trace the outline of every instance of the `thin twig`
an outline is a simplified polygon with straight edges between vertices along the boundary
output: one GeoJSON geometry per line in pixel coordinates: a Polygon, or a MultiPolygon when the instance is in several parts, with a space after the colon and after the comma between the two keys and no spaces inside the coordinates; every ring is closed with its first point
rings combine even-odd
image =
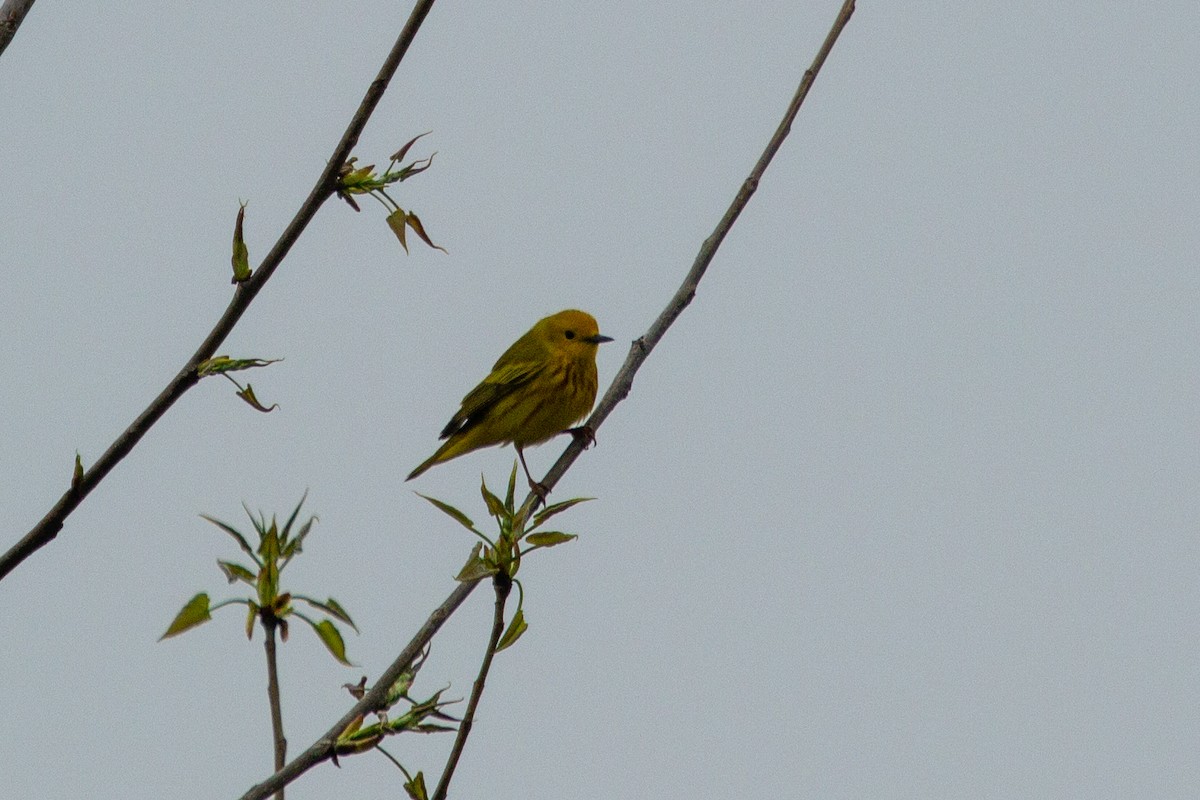
{"type": "MultiPolygon", "coordinates": [[[[266,617],[263,622],[268,676],[268,696],[271,715],[274,749],[274,771],[280,770],[286,762],[286,752],[287,744],[283,728],[278,677],[275,639],[278,622],[274,617],[266,617]]],[[[285,800],[283,787],[281,786],[275,795],[276,800],[285,800]]]]}
{"type": "Polygon", "coordinates": [[[2,54],[14,36],[33,4],[34,0],[5,0],[0,5],[0,56],[2,54]]]}
{"type": "Polygon", "coordinates": [[[444,623],[466,599],[478,584],[478,580],[458,584],[448,597],[430,616],[418,632],[362,698],[318,740],[294,759],[261,783],[253,787],[242,796],[241,800],[263,800],[316,765],[332,757],[337,738],[354,721],[382,707],[389,689],[412,664],[444,623]]]}
{"type": "Polygon", "coordinates": [[[30,555],[55,538],[66,519],[80,503],[131,450],[166,411],[188,390],[200,380],[196,369],[200,363],[213,356],[322,205],[337,189],[340,167],[347,159],[435,0],[418,0],[408,20],[364,97],[327,164],[307,198],[249,280],[238,284],[230,304],[195,353],[155,399],[84,474],[81,479],[73,484],[39,523],[0,558],[0,581],[30,555]]]}
{"type": "Polygon", "coordinates": [[[433,795],[433,800],[446,800],[449,785],[473,725],[473,720],[497,646],[504,629],[504,610],[506,601],[512,586],[511,578],[503,573],[498,573],[493,580],[496,594],[493,624],[484,658],[472,690],[465,713],[460,723],[456,738],[442,775],[433,795]]]}
{"type": "MultiPolygon", "coordinates": [[[[717,248],[750,198],[773,156],[786,136],[803,100],[826,58],[854,10],[854,0],[846,0],[831,30],[811,67],[806,71],[781,123],[758,162],[714,232],[704,243],[692,267],[674,298],[644,336],[635,342],[624,365],[588,421],[594,430],[629,393],[633,377],[649,353],[689,302],[717,248]]],[[[480,581],[459,584],[367,694],[320,739],[283,769],[246,793],[240,800],[262,800],[279,786],[287,784],[316,764],[330,758],[337,735],[360,716],[378,707],[388,688],[416,657],[444,622],[461,604],[480,581]]],[[[543,480],[548,488],[553,486],[570,467],[583,449],[582,441],[573,441],[543,480]]],[[[532,492],[526,500],[521,513],[527,514],[536,497],[532,492]]]]}
{"type": "MultiPolygon", "coordinates": [[[[690,270],[672,299],[644,335],[634,341],[624,363],[585,425],[595,432],[617,405],[627,397],[631,389],[634,377],[650,353],[693,298],[697,287],[722,242],[755,192],[768,166],[790,131],[791,126],[813,83],[839,36],[855,10],[855,0],[845,1],[833,25],[810,67],[805,73],[780,123],[760,157],[711,235],[702,244],[690,270]]],[[[548,489],[552,488],[584,450],[588,440],[576,436],[540,483],[548,489]]],[[[529,506],[536,498],[531,493],[524,505],[529,506]]]]}

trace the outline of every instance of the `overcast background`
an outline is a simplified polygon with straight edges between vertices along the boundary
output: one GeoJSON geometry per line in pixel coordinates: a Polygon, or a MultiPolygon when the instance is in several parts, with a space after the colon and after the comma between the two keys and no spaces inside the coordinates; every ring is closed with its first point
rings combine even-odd
{"type": "MultiPolygon", "coordinates": [[[[1200,4],[861,2],[773,166],[687,309],[553,497],[597,496],[560,519],[581,540],[530,559],[523,570],[529,633],[496,661],[453,791],[455,797],[1186,798],[1200,795],[1200,537],[1198,234],[1200,4]]],[[[236,797],[271,771],[261,632],[247,644],[237,609],[174,641],[155,642],[182,603],[197,591],[232,597],[213,561],[238,552],[200,513],[249,528],[240,504],[285,515],[305,490],[320,521],[285,585],[342,601],[363,631],[347,640],[357,670],[341,667],[299,626],[281,652],[284,717],[293,755],[324,731],[351,702],[339,685],[381,671],[448,591],[472,539],[412,492],[435,494],[486,522],[477,482],[504,483],[512,449],[479,451],[403,484],[459,401],[509,343],[547,312],[584,307],[616,341],[599,355],[602,387],[666,302],[767,140],[834,17],[840,2],[437,3],[356,151],[366,164],[430,129],[413,154],[438,151],[433,168],[394,193],[450,255],[417,246],[405,257],[369,198],[360,215],[329,201],[220,352],[286,360],[248,375],[271,415],[251,411],[221,379],[206,380],[182,399],[68,521],[61,535],[0,584],[0,765],[7,797],[236,797]]],[[[0,547],[20,538],[66,489],[76,449],[89,465],[188,358],[229,300],[229,240],[239,199],[249,200],[246,235],[255,265],[305,196],[408,13],[409,3],[109,3],[42,0],[0,60],[0,409],[0,547]]],[[[467,696],[490,625],[491,592],[478,590],[438,638],[415,692],[467,696]]],[[[400,796],[402,777],[380,755],[321,765],[288,789],[291,798],[400,796]]],[[[394,739],[390,751],[436,782],[451,735],[394,739]]],[[[566,442],[529,451],[532,468],[544,473],[566,442]]]]}

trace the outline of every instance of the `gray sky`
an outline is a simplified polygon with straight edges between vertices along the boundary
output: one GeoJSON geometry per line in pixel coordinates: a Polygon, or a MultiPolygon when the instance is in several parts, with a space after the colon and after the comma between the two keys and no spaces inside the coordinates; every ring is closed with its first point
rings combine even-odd
{"type": "MultiPolygon", "coordinates": [[[[562,519],[580,541],[534,557],[523,568],[529,633],[497,659],[454,789],[455,797],[1186,798],[1200,794],[1198,393],[1199,101],[1194,87],[1200,12],[1196,3],[861,3],[767,177],[686,311],[554,497],[597,496],[562,519]]],[[[307,745],[348,707],[340,684],[380,672],[447,591],[472,541],[412,491],[434,494],[484,520],[477,481],[504,482],[513,451],[481,450],[403,484],[460,400],[511,341],[545,313],[581,306],[615,339],[599,356],[602,386],[669,297],[764,144],[836,13],[838,2],[663,3],[438,3],[356,152],[370,163],[423,130],[435,166],[396,193],[450,255],[417,247],[405,258],[369,199],[361,215],[329,202],[221,352],[287,359],[249,377],[274,414],[255,414],[219,379],[192,390],[69,520],[61,536],[0,584],[0,761],[11,797],[235,797],[267,774],[271,754],[260,634],[247,644],[237,610],[175,641],[155,642],[179,606],[197,590],[231,596],[213,562],[236,552],[198,513],[245,525],[241,504],[285,515],[306,488],[320,522],[287,585],[342,601],[363,631],[347,643],[358,669],[341,668],[299,627],[282,651],[284,715],[293,753],[307,745]]],[[[0,62],[1,407],[0,528],[7,549],[66,488],[75,450],[90,464],[189,356],[229,300],[229,241],[238,199],[248,199],[247,239],[256,264],[305,195],[409,10],[398,3],[38,3],[0,62]]],[[[417,691],[467,695],[490,622],[490,592],[479,590],[436,641],[417,691]]],[[[321,766],[288,790],[291,798],[399,794],[399,773],[380,756],[321,766]]],[[[438,775],[450,736],[398,739],[390,749],[410,767],[438,775]]],[[[528,452],[542,473],[562,449],[559,442],[528,452]]]]}

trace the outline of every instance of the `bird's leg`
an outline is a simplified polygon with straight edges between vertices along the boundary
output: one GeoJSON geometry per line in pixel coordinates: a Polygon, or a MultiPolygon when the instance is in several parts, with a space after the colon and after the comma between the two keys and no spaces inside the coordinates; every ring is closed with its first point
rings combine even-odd
{"type": "Polygon", "coordinates": [[[544,485],[535,481],[531,476],[523,455],[523,447],[514,444],[514,445],[527,478],[530,490],[537,496],[541,504],[545,505],[549,489],[544,485]]]}
{"type": "Polygon", "coordinates": [[[582,442],[584,449],[586,449],[590,446],[597,444],[597,441],[594,429],[588,425],[584,425],[568,429],[564,432],[571,434],[574,439],[582,442]]]}

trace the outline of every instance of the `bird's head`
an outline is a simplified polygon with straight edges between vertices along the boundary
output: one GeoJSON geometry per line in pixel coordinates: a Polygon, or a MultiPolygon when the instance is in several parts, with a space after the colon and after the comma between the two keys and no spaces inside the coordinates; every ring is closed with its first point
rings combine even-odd
{"type": "Polygon", "coordinates": [[[574,309],[562,311],[545,318],[538,322],[536,328],[539,337],[547,347],[553,351],[577,358],[594,357],[598,345],[602,343],[612,341],[611,337],[601,335],[596,320],[588,313],[574,309]]]}

